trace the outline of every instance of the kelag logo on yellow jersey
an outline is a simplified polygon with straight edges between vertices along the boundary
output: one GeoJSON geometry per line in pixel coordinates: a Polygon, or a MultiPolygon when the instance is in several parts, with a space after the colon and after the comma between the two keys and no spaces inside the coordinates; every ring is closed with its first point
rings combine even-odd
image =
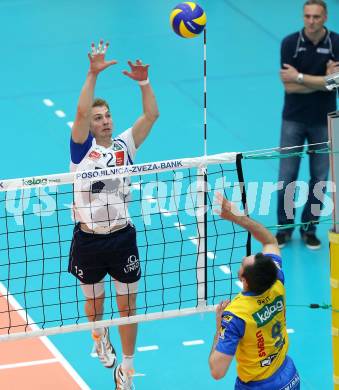
{"type": "Polygon", "coordinates": [[[269,322],[280,312],[284,310],[284,303],[283,296],[279,296],[270,304],[266,305],[261,309],[253,314],[252,315],[258,326],[259,327],[261,327],[265,325],[269,322]]]}

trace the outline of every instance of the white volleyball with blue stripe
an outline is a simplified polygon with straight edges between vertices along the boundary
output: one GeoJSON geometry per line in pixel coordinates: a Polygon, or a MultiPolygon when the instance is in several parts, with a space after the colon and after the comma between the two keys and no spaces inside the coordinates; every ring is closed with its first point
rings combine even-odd
{"type": "Polygon", "coordinates": [[[172,11],[170,15],[170,23],[175,33],[184,38],[193,38],[198,36],[205,28],[207,19],[204,10],[197,4],[193,2],[184,2],[177,5],[172,11]]]}

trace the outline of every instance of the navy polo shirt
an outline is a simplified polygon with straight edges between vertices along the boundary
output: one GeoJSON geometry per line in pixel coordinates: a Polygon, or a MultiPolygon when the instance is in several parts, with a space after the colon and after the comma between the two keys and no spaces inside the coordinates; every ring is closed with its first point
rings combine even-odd
{"type": "MultiPolygon", "coordinates": [[[[293,66],[301,73],[312,75],[322,76],[326,75],[326,65],[329,60],[339,61],[339,35],[326,29],[326,33],[322,41],[315,45],[308,39],[303,30],[292,34],[288,36],[282,41],[281,50],[281,67],[285,63],[293,66]]],[[[295,93],[289,94],[285,93],[285,98],[283,112],[283,119],[308,124],[327,124],[327,114],[336,110],[336,92],[317,91],[309,94],[299,94],[295,93]]]]}

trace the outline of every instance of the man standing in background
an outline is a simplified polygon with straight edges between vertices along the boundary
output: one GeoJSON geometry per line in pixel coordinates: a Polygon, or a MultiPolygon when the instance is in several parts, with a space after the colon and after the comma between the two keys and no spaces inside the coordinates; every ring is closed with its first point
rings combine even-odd
{"type": "MultiPolygon", "coordinates": [[[[304,145],[305,141],[309,144],[308,149],[310,161],[310,174],[308,198],[303,210],[301,219],[302,223],[300,231],[303,240],[309,249],[320,249],[321,243],[316,234],[316,222],[318,221],[323,198],[324,183],[328,179],[329,161],[328,154],[319,152],[328,140],[327,123],[327,114],[336,110],[336,91],[330,92],[326,89],[324,76],[339,71],[339,35],[328,30],[324,25],[327,20],[327,4],[322,0],[307,0],[303,6],[304,18],[304,27],[300,32],[296,32],[288,36],[282,41],[281,50],[281,67],[280,76],[285,88],[285,99],[284,103],[280,145],[281,148],[304,145]]],[[[294,220],[295,214],[294,204],[295,182],[297,180],[301,156],[280,158],[279,181],[284,183],[278,194],[278,225],[285,225],[278,232],[276,236],[280,249],[291,239],[293,229],[294,220]]],[[[282,153],[302,152],[302,147],[283,151],[282,153]]]]}

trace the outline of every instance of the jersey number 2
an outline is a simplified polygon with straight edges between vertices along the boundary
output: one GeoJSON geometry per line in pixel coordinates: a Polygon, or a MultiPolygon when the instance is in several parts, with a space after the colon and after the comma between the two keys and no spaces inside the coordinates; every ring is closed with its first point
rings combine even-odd
{"type": "Polygon", "coordinates": [[[110,156],[110,159],[108,160],[106,165],[108,166],[106,167],[115,167],[116,165],[114,161],[112,164],[112,160],[116,159],[115,158],[115,157],[112,153],[108,153],[108,156],[110,156]]]}

